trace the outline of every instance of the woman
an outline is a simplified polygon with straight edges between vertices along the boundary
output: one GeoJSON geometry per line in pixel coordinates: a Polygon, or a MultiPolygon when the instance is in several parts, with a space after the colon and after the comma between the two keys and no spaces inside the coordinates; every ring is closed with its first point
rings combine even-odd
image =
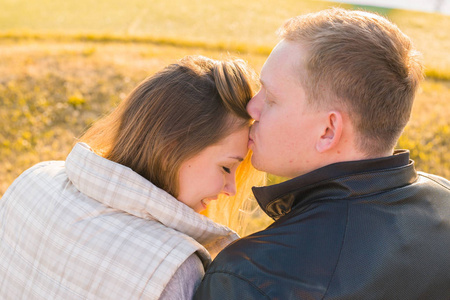
{"type": "MultiPolygon", "coordinates": [[[[250,118],[245,108],[252,95],[250,74],[241,60],[219,62],[199,56],[185,58],[143,81],[113,112],[96,123],[84,135],[64,162],[46,162],[38,164],[25,172],[11,185],[0,202],[0,299],[56,298],[61,299],[187,299],[191,297],[213,255],[238,237],[233,231],[199,214],[220,195],[233,196],[236,192],[235,176],[257,180],[258,176],[246,158],[250,118]]],[[[236,199],[227,201],[237,208],[236,199]]],[[[243,193],[235,198],[246,199],[243,193]]]]}

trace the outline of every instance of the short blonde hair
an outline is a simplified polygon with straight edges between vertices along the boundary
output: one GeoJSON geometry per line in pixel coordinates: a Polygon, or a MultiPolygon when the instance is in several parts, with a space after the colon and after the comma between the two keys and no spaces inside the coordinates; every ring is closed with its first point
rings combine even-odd
{"type": "Polygon", "coordinates": [[[359,136],[357,144],[361,151],[369,155],[378,155],[394,148],[397,141],[409,119],[416,90],[423,77],[422,66],[418,59],[419,53],[414,49],[410,40],[398,27],[383,17],[372,13],[335,8],[293,18],[287,21],[279,31],[281,38],[300,43],[308,52],[304,67],[305,73],[299,75],[311,104],[317,107],[329,107],[345,109],[349,114],[359,136]]]}
{"type": "MultiPolygon", "coordinates": [[[[183,162],[199,153],[207,147],[217,143],[228,135],[237,130],[250,125],[251,118],[246,111],[246,106],[253,94],[254,74],[241,59],[218,61],[201,56],[188,56],[146,79],[134,89],[122,103],[110,114],[98,121],[81,137],[81,141],[88,143],[96,153],[110,160],[131,168],[160,188],[177,197],[179,186],[178,180],[180,167],[183,162]]],[[[240,166],[240,171],[250,175],[258,173],[247,160],[240,166]]],[[[247,198],[243,193],[250,193],[248,188],[247,192],[239,191],[232,201],[234,206],[239,205],[247,198]]],[[[237,183],[238,190],[249,181],[261,176],[241,178],[237,183]]],[[[222,216],[236,213],[236,211],[223,212],[222,216]]]]}

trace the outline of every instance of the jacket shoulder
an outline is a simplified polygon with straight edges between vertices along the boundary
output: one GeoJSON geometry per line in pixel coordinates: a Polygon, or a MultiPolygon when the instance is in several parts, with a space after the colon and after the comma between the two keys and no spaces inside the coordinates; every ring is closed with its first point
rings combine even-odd
{"type": "Polygon", "coordinates": [[[418,172],[419,177],[420,179],[428,181],[428,182],[433,184],[433,183],[439,186],[440,186],[450,192],[450,181],[442,177],[436,175],[430,174],[423,172],[418,172]]]}
{"type": "Polygon", "coordinates": [[[346,222],[345,206],[338,205],[330,209],[326,206],[313,209],[306,213],[298,214],[293,212],[284,218],[277,221],[267,229],[236,241],[223,250],[215,259],[207,271],[204,279],[198,291],[199,299],[266,299],[297,299],[307,297],[314,299],[320,299],[325,294],[339,256],[346,222]],[[240,295],[247,292],[246,297],[232,297],[233,293],[240,295]],[[310,229],[315,227],[319,232],[315,232],[310,229]],[[331,222],[334,226],[327,226],[331,222]]]}
{"type": "Polygon", "coordinates": [[[213,299],[217,300],[240,299],[271,299],[258,285],[252,278],[256,277],[263,278],[265,274],[260,274],[252,269],[249,248],[251,244],[245,239],[241,239],[228,246],[218,255],[208,269],[200,285],[195,294],[194,299],[213,299]]]}
{"type": "Polygon", "coordinates": [[[217,300],[240,299],[271,299],[267,294],[246,278],[241,277],[235,273],[232,273],[221,271],[206,273],[202,282],[196,292],[193,299],[213,299],[217,300]]]}

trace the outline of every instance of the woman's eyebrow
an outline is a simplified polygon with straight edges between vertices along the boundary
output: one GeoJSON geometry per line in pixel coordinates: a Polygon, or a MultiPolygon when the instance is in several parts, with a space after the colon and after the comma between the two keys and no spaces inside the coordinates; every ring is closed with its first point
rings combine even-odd
{"type": "Polygon", "coordinates": [[[241,162],[245,159],[239,156],[231,156],[228,158],[234,159],[240,162],[241,162]]]}

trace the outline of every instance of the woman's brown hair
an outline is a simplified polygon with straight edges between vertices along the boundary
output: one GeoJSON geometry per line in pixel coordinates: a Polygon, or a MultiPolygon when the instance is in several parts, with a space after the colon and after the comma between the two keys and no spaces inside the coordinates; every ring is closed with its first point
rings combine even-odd
{"type": "MultiPolygon", "coordinates": [[[[237,130],[250,125],[251,118],[246,111],[246,106],[253,94],[253,74],[242,60],[233,60],[217,61],[201,56],[189,56],[181,59],[178,63],[172,64],[141,82],[113,112],[95,123],[81,138],[81,142],[85,142],[99,155],[130,168],[176,198],[178,194],[178,173],[182,163],[237,130]]],[[[259,181],[263,175],[252,168],[247,158],[241,165],[236,176],[238,193],[231,199],[226,201],[230,205],[227,213],[234,216],[240,205],[249,195],[249,189],[242,190],[243,185],[248,186],[250,181],[259,181]],[[248,176],[241,178],[243,173],[248,176]]],[[[220,214],[223,223],[232,227],[230,221],[238,218],[224,212],[220,214]]]]}

